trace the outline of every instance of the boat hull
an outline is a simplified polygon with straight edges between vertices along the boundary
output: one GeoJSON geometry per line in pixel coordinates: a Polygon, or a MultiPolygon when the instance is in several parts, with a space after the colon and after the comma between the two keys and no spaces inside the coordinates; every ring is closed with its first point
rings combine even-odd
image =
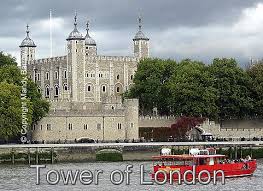
{"type": "Polygon", "coordinates": [[[178,180],[179,178],[188,180],[192,180],[194,175],[195,179],[199,178],[205,180],[209,178],[208,172],[209,173],[211,178],[218,178],[222,177],[222,173],[219,172],[222,171],[224,172],[224,177],[226,178],[230,178],[248,176],[252,176],[255,171],[257,167],[257,163],[256,160],[252,160],[245,162],[229,163],[225,164],[205,165],[190,166],[184,165],[158,166],[154,166],[154,171],[152,174],[152,178],[154,179],[163,180],[166,176],[169,180],[171,175],[174,180],[178,180]],[[157,171],[162,171],[167,172],[165,176],[164,173],[160,173],[156,174],[157,171]],[[175,171],[180,172],[180,176],[178,173],[171,173],[175,171]]]}

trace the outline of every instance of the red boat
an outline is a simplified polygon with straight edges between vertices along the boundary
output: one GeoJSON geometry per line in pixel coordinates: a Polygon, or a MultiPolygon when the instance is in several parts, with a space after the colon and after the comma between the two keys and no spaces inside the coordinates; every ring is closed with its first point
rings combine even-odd
{"type": "Polygon", "coordinates": [[[161,180],[166,179],[170,180],[171,175],[173,180],[187,180],[200,179],[205,180],[209,179],[238,177],[247,176],[251,176],[255,171],[257,167],[257,163],[255,159],[251,159],[249,156],[245,159],[231,160],[227,159],[225,155],[217,154],[215,149],[208,149],[201,150],[197,149],[191,149],[189,154],[177,155],[171,155],[169,154],[157,156],[153,156],[154,163],[152,177],[154,179],[161,180]]]}

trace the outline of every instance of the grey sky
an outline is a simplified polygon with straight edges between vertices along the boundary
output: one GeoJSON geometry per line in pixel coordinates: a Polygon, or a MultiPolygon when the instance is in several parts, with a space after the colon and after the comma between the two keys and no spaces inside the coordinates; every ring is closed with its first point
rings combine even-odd
{"type": "Polygon", "coordinates": [[[73,20],[75,9],[78,13],[78,28],[85,36],[85,23],[88,18],[91,22],[90,27],[91,36],[96,40],[98,47],[98,53],[106,55],[132,55],[132,39],[137,30],[137,16],[140,11],[143,17],[143,31],[150,38],[151,52],[151,57],[174,58],[178,60],[184,58],[190,58],[204,61],[209,63],[213,57],[233,57],[238,59],[242,65],[248,61],[250,57],[257,58],[263,58],[263,13],[263,0],[164,0],[160,1],[150,0],[71,0],[47,0],[43,1],[31,0],[10,0],[1,2],[0,13],[0,50],[10,53],[19,58],[19,45],[25,36],[25,27],[27,23],[30,25],[30,35],[37,45],[37,58],[49,57],[49,10],[53,9],[53,37],[54,48],[53,55],[65,55],[65,50],[66,38],[73,28],[73,20]]]}

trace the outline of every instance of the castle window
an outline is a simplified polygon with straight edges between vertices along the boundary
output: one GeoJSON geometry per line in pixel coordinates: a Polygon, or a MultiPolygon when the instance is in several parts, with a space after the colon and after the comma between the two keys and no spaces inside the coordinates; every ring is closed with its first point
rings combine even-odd
{"type": "Polygon", "coordinates": [[[106,92],[106,86],[102,86],[102,91],[105,92],[106,92]]]}
{"type": "Polygon", "coordinates": [[[118,123],[117,126],[118,130],[122,129],[121,128],[121,123],[118,123]]]}
{"type": "Polygon", "coordinates": [[[42,124],[40,127],[40,130],[42,130],[42,124]]]}
{"type": "Polygon", "coordinates": [[[36,125],[34,124],[33,126],[33,130],[36,130],[36,125]]]}
{"type": "Polygon", "coordinates": [[[130,127],[133,128],[134,124],[132,123],[131,122],[130,127]]]}
{"type": "Polygon", "coordinates": [[[116,92],[120,93],[118,92],[120,92],[120,88],[118,87],[116,88],[116,92]]]}
{"type": "Polygon", "coordinates": [[[119,75],[119,73],[116,77],[116,78],[118,81],[120,77],[119,75]]]}
{"type": "Polygon", "coordinates": [[[131,75],[130,79],[133,80],[133,75],[131,75]]]}
{"type": "Polygon", "coordinates": [[[91,86],[89,85],[87,89],[89,93],[91,90],[91,86]]]}
{"type": "Polygon", "coordinates": [[[65,69],[64,74],[64,78],[67,79],[67,71],[65,69]]]}
{"type": "Polygon", "coordinates": [[[64,84],[64,90],[67,91],[68,89],[68,88],[67,84],[64,84]]]}
{"type": "Polygon", "coordinates": [[[69,124],[68,127],[69,130],[72,130],[73,129],[73,125],[71,124],[69,124]]]}
{"type": "Polygon", "coordinates": [[[45,97],[48,98],[49,98],[50,94],[49,87],[48,84],[45,89],[45,97]]]}
{"type": "Polygon", "coordinates": [[[55,79],[58,79],[59,75],[58,76],[58,71],[56,71],[55,74],[55,79]]]}
{"type": "Polygon", "coordinates": [[[38,88],[38,92],[41,93],[41,88],[38,88]]]}
{"type": "Polygon", "coordinates": [[[101,130],[101,124],[99,122],[97,125],[97,130],[101,130]]]}
{"type": "Polygon", "coordinates": [[[37,81],[40,81],[40,73],[37,73],[37,81]]]}
{"type": "Polygon", "coordinates": [[[47,131],[51,131],[52,129],[51,128],[51,124],[47,124],[47,131]]]}
{"type": "Polygon", "coordinates": [[[46,72],[46,80],[49,80],[49,72],[46,72]]]}
{"type": "Polygon", "coordinates": [[[84,124],[84,130],[87,130],[88,129],[88,125],[86,124],[84,124]]]}
{"type": "Polygon", "coordinates": [[[77,48],[76,51],[77,53],[77,48]]]}
{"type": "Polygon", "coordinates": [[[55,85],[55,93],[54,97],[58,97],[59,93],[59,89],[58,85],[55,85]]]}
{"type": "Polygon", "coordinates": [[[89,77],[89,73],[88,74],[87,72],[86,77],[89,77]]]}

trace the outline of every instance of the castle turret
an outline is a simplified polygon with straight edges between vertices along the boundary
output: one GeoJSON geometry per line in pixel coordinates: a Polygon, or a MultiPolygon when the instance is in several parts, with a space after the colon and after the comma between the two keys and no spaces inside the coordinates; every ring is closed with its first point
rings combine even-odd
{"type": "Polygon", "coordinates": [[[87,33],[85,37],[85,42],[86,54],[89,55],[97,55],[97,48],[95,40],[89,35],[89,21],[87,21],[87,25],[86,23],[87,29],[86,27],[87,33]]]}
{"type": "Polygon", "coordinates": [[[84,82],[81,80],[77,80],[79,79],[83,79],[84,77],[84,73],[85,53],[85,39],[79,31],[78,32],[77,25],[77,15],[76,13],[74,20],[74,28],[72,32],[69,35],[67,39],[68,59],[69,66],[71,66],[71,73],[72,79],[70,91],[71,91],[71,96],[73,101],[83,101],[84,97],[84,82]]]}
{"type": "Polygon", "coordinates": [[[149,56],[149,38],[146,37],[142,31],[142,20],[140,16],[139,17],[138,19],[139,23],[139,29],[135,36],[133,40],[134,42],[134,55],[135,57],[144,58],[148,58],[149,56]]]}
{"type": "Polygon", "coordinates": [[[25,66],[26,67],[29,61],[35,60],[36,46],[34,42],[29,36],[30,30],[29,32],[29,27],[27,24],[26,37],[25,39],[24,39],[19,47],[20,47],[21,59],[21,66],[25,66]]]}

